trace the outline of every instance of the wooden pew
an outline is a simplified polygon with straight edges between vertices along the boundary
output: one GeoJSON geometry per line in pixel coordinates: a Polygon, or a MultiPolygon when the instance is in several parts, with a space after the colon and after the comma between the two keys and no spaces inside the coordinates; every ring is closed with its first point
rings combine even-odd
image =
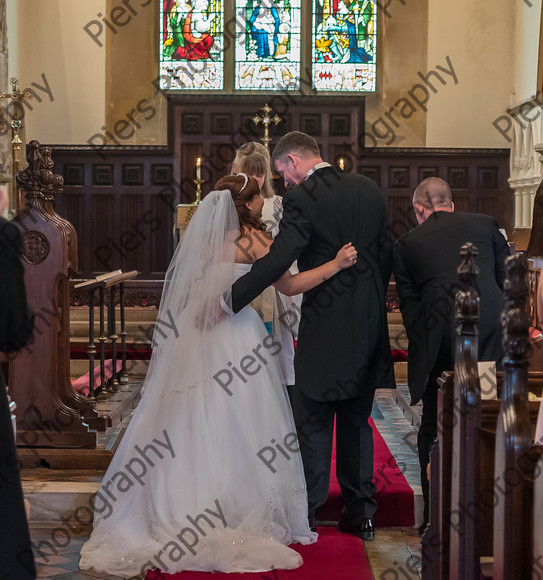
{"type": "MultiPolygon", "coordinates": [[[[423,570],[423,578],[446,580],[449,576],[449,554],[450,532],[452,449],[453,444],[452,429],[455,419],[454,372],[445,372],[438,380],[440,387],[438,394],[438,415],[439,419],[438,439],[431,452],[430,505],[430,524],[423,538],[423,559],[425,563],[423,570]]],[[[493,510],[489,504],[490,491],[494,486],[495,444],[496,430],[501,400],[481,400],[481,424],[478,429],[479,459],[479,487],[476,494],[481,500],[481,506],[479,510],[479,532],[478,536],[480,557],[488,557],[493,555],[493,510]]],[[[543,372],[537,371],[528,373],[529,391],[540,398],[543,390],[543,372]]],[[[529,401],[530,422],[533,438],[540,404],[538,401],[529,401]]],[[[499,372],[497,378],[499,395],[503,384],[503,373],[499,372]]]]}
{"type": "Polygon", "coordinates": [[[506,307],[502,318],[505,356],[503,362],[504,373],[502,398],[496,431],[494,492],[499,491],[504,495],[494,508],[493,553],[494,558],[493,575],[494,580],[507,580],[512,578],[532,580],[532,548],[534,539],[533,496],[533,486],[536,464],[543,455],[543,446],[533,445],[533,436],[528,395],[528,358],[530,349],[529,330],[531,321],[526,309],[528,294],[527,274],[528,266],[525,258],[517,254],[506,259],[506,284],[505,289],[506,307]]]}
{"type": "MultiPolygon", "coordinates": [[[[480,557],[495,555],[494,579],[498,580],[531,578],[532,518],[523,514],[532,514],[532,483],[536,461],[542,450],[532,444],[540,403],[528,400],[528,390],[541,397],[543,385],[543,372],[527,372],[527,344],[516,335],[509,341],[519,352],[513,356],[510,351],[504,360],[504,373],[498,373],[498,393],[504,400],[481,401],[477,376],[477,348],[475,331],[477,302],[468,290],[460,300],[467,309],[460,313],[457,342],[456,377],[452,372],[442,374],[438,402],[438,440],[431,453],[430,505],[430,525],[422,540],[423,580],[480,579],[480,557]]],[[[508,301],[516,306],[514,321],[518,327],[519,299],[508,301]]],[[[533,554],[543,554],[543,546],[536,544],[533,554]]],[[[528,342],[528,325],[522,331],[528,342]]],[[[543,488],[538,501],[543,505],[543,488]]]]}

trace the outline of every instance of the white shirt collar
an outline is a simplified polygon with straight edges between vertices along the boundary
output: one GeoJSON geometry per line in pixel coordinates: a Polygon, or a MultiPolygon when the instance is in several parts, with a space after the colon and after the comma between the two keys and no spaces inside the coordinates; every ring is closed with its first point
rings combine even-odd
{"type": "Polygon", "coordinates": [[[308,179],[315,171],[322,168],[331,166],[331,164],[327,162],[320,162],[310,169],[306,175],[306,176],[304,181],[308,179]]]}

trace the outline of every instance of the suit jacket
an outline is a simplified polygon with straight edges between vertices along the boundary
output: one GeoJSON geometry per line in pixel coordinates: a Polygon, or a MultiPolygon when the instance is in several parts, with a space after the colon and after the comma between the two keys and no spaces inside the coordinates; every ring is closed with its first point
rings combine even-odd
{"type": "Polygon", "coordinates": [[[429,375],[436,364],[448,365],[440,370],[451,370],[454,357],[455,308],[454,302],[458,284],[457,269],[461,260],[459,253],[462,245],[469,241],[478,248],[479,254],[475,261],[480,270],[478,281],[480,300],[479,341],[479,359],[500,361],[503,355],[501,341],[501,325],[500,318],[504,303],[503,295],[504,261],[509,252],[508,246],[495,221],[491,217],[480,214],[437,211],[424,222],[400,238],[394,246],[394,275],[400,300],[400,307],[409,342],[408,361],[408,380],[412,405],[420,400],[425,391],[429,375]]]}
{"type": "MultiPolygon", "coordinates": [[[[363,176],[343,173],[330,166],[317,170],[303,183],[285,194],[283,198],[284,211],[279,230],[268,254],[256,262],[250,272],[236,281],[232,289],[232,308],[237,312],[282,275],[297,258],[300,272],[312,269],[332,259],[344,244],[352,241],[359,254],[358,263],[305,293],[302,301],[298,343],[295,359],[296,385],[313,399],[324,401],[345,399],[359,396],[363,390],[381,387],[395,387],[388,334],[385,297],[392,266],[392,253],[385,204],[378,188],[374,182],[363,176]]],[[[286,324],[292,323],[298,313],[284,319],[286,324]]]]}
{"type": "MultiPolygon", "coordinates": [[[[23,580],[36,578],[36,574],[25,513],[13,432],[4,381],[0,370],[0,517],[3,523],[0,529],[0,568],[3,573],[11,573],[10,577],[23,580]]],[[[0,352],[13,352],[20,349],[28,342],[33,330],[33,317],[27,305],[23,274],[23,266],[21,262],[22,245],[19,229],[12,223],[0,217],[0,352]]]]}

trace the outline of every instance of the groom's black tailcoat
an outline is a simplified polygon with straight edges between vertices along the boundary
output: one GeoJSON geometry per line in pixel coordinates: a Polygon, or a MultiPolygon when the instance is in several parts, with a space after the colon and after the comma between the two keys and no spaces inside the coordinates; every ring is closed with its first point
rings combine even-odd
{"type": "MultiPolygon", "coordinates": [[[[6,573],[6,578],[16,578],[20,580],[34,579],[36,575],[24,505],[13,431],[3,377],[0,369],[0,519],[2,523],[0,535],[0,572],[6,573]]],[[[22,348],[29,341],[33,328],[33,318],[27,305],[21,259],[22,247],[20,232],[14,224],[0,217],[0,352],[13,352],[22,348]]],[[[19,409],[19,414],[25,410],[19,409]]]]}
{"type": "MultiPolygon", "coordinates": [[[[358,252],[357,264],[304,293],[295,362],[296,387],[290,392],[307,483],[310,525],[314,524],[315,509],[327,501],[334,420],[337,434],[337,473],[342,492],[343,505],[342,522],[351,526],[358,526],[375,512],[373,473],[373,435],[368,423],[375,387],[395,387],[388,332],[385,297],[392,266],[392,249],[389,235],[385,203],[376,184],[366,177],[343,173],[331,167],[317,169],[304,183],[284,194],[283,215],[277,235],[268,254],[254,264],[250,272],[236,281],[232,289],[232,308],[237,312],[282,275],[297,258],[300,272],[312,269],[332,259],[344,244],[352,241],[358,252]]],[[[295,312],[283,318],[286,325],[292,325],[300,314],[295,312]]]]}
{"type": "MultiPolygon", "coordinates": [[[[385,298],[392,267],[392,254],[384,201],[375,182],[363,176],[342,173],[331,166],[316,170],[304,183],[285,194],[283,198],[283,215],[278,236],[274,240],[269,253],[254,264],[250,272],[236,281],[232,289],[232,309],[237,312],[282,275],[297,258],[300,272],[312,269],[332,259],[344,244],[352,242],[358,252],[358,263],[304,294],[295,362],[296,386],[315,401],[330,401],[355,397],[367,389],[395,386],[389,342],[385,298]]],[[[293,312],[291,317],[284,317],[285,324],[291,324],[299,313],[293,312]]]]}

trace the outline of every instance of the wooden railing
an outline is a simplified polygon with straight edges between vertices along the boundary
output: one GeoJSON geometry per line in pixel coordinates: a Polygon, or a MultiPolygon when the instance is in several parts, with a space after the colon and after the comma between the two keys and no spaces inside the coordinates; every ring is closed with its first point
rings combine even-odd
{"type": "Polygon", "coordinates": [[[87,352],[89,357],[89,398],[94,399],[98,390],[103,394],[116,391],[120,382],[127,382],[126,361],[126,334],[124,291],[124,283],[133,279],[138,275],[137,271],[124,272],[117,270],[100,276],[92,280],[76,284],[75,289],[88,291],[89,297],[89,343],[87,352]],[[96,350],[94,332],[94,311],[96,303],[96,291],[98,291],[98,298],[100,327],[98,340],[100,347],[100,385],[95,389],[94,370],[96,350]],[[119,338],[117,331],[116,308],[115,309],[117,289],[119,293],[121,356],[122,365],[120,371],[117,371],[117,342],[119,338]],[[106,384],[105,377],[105,344],[108,338],[111,344],[112,358],[112,375],[106,384]],[[106,337],[105,320],[106,299],[107,301],[107,335],[106,337]]]}

